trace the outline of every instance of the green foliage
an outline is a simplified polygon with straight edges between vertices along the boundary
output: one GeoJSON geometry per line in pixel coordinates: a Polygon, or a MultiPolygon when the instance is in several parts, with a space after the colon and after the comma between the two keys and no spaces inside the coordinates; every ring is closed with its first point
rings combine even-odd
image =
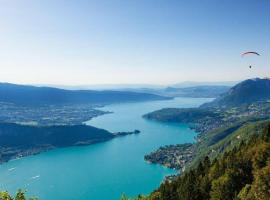
{"type": "Polygon", "coordinates": [[[0,200],[12,200],[13,198],[7,193],[9,192],[3,191],[1,192],[0,193],[0,200]]]}
{"type": "Polygon", "coordinates": [[[219,157],[211,162],[209,158],[207,157],[197,165],[197,167],[185,172],[175,180],[169,182],[167,181],[161,184],[159,188],[146,198],[148,200],[224,200],[270,200],[270,122],[265,129],[265,126],[263,129],[262,134],[255,134],[246,141],[241,143],[230,150],[224,152],[223,156],[219,157]]]}
{"type": "Polygon", "coordinates": [[[234,187],[232,175],[233,174],[227,173],[217,179],[212,181],[212,188],[210,193],[211,199],[212,200],[229,199],[233,199],[234,197],[234,187]]]}
{"type": "MultiPolygon", "coordinates": [[[[26,196],[26,192],[20,189],[16,192],[16,194],[14,198],[6,191],[4,191],[0,192],[0,200],[27,200],[26,196]]],[[[29,198],[29,200],[38,200],[38,198],[36,197],[32,198],[29,198]]]]}
{"type": "Polygon", "coordinates": [[[139,195],[138,198],[134,197],[132,198],[128,198],[125,194],[124,192],[121,197],[121,200],[155,200],[155,199],[148,197],[144,197],[146,196],[139,195]]]}
{"type": "Polygon", "coordinates": [[[246,199],[256,199],[265,200],[270,198],[270,165],[268,164],[267,166],[255,172],[255,177],[254,175],[255,180],[253,182],[249,191],[247,192],[246,199]]]}
{"type": "Polygon", "coordinates": [[[121,197],[121,200],[128,200],[128,199],[125,194],[124,192],[121,197]]]}

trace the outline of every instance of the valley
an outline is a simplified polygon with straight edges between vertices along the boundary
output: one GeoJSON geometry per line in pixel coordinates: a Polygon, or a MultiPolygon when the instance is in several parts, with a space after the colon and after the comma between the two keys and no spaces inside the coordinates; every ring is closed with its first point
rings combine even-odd
{"type": "MultiPolygon", "coordinates": [[[[0,157],[2,162],[27,156],[29,157],[2,164],[3,170],[16,169],[15,175],[8,174],[9,179],[21,172],[24,168],[19,169],[22,161],[28,167],[34,162],[40,163],[38,169],[44,164],[41,158],[48,155],[55,162],[61,152],[69,152],[66,156],[68,160],[58,160],[58,164],[74,176],[69,178],[76,181],[79,173],[67,168],[62,164],[72,160],[76,163],[82,161],[81,156],[89,161],[85,161],[82,173],[89,169],[107,172],[109,166],[114,166],[109,175],[112,179],[106,178],[106,183],[114,184],[115,176],[125,178],[117,181],[117,185],[122,185],[113,191],[95,191],[88,188],[83,188],[87,191],[92,191],[87,195],[82,195],[80,199],[89,198],[96,199],[100,197],[104,199],[113,196],[113,199],[118,199],[121,192],[125,192],[130,196],[138,195],[138,191],[142,194],[147,194],[158,187],[158,182],[163,182],[162,186],[168,182],[174,183],[184,174],[197,167],[206,156],[211,162],[217,159],[258,135],[262,134],[263,127],[267,125],[270,114],[270,103],[267,95],[261,94],[250,103],[248,97],[246,103],[241,100],[234,101],[235,105],[231,103],[224,104],[224,99],[235,99],[232,95],[238,96],[238,92],[243,92],[242,85],[244,89],[254,87],[254,83],[248,80],[240,83],[216,99],[208,98],[180,98],[138,102],[125,102],[100,105],[86,104],[75,104],[49,105],[39,106],[39,112],[35,106],[19,105],[12,103],[1,103],[4,111],[1,116],[3,121],[0,125],[1,152],[0,157]],[[78,147],[74,156],[70,154],[69,148],[73,146],[84,146],[84,148],[78,147]],[[138,182],[131,187],[125,186],[131,177],[138,182]],[[56,158],[52,157],[54,152],[58,152],[56,158]],[[137,169],[136,177],[131,175],[137,169]],[[86,147],[87,154],[82,153],[86,147]],[[137,167],[129,168],[130,164],[137,167]],[[154,165],[159,164],[167,168],[154,165]],[[105,160],[107,164],[101,165],[105,160]],[[140,181],[144,181],[143,185],[140,181]]],[[[45,188],[41,187],[37,190],[29,183],[26,176],[19,184],[27,184],[31,195],[37,193],[42,197],[51,198],[48,194],[55,193],[53,187],[50,192],[44,192],[45,188]]],[[[42,176],[37,180],[43,183],[51,180],[43,177],[56,172],[45,169],[37,176],[42,176]]],[[[87,185],[103,183],[98,181],[103,175],[89,172],[96,181],[92,182],[84,180],[87,185]]],[[[3,182],[10,191],[15,191],[16,183],[3,182]]],[[[262,79],[256,79],[255,87],[262,83],[262,79]]],[[[74,195],[78,195],[81,187],[74,191],[74,195]]]]}
{"type": "Polygon", "coordinates": [[[270,0],[254,1],[250,0],[226,0],[220,1],[176,0],[168,1],[160,0],[110,1],[88,0],[71,1],[57,0],[0,0],[0,147],[0,200],[270,200],[270,22],[270,0]]]}

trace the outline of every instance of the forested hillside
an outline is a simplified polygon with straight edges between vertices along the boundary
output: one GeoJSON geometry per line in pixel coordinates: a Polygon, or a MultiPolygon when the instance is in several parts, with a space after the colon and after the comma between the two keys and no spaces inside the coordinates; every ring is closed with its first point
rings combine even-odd
{"type": "MultiPolygon", "coordinates": [[[[225,152],[224,155],[217,158],[211,161],[209,157],[205,157],[197,166],[185,172],[174,180],[162,183],[161,186],[147,197],[140,196],[139,199],[150,200],[230,200],[269,200],[270,196],[270,123],[267,123],[267,125],[263,127],[262,134],[253,133],[246,142],[242,141],[239,145],[230,150],[225,152]]],[[[126,199],[125,195],[123,195],[122,199],[126,199]]]]}
{"type": "Polygon", "coordinates": [[[115,135],[105,130],[97,128],[90,126],[83,125],[63,126],[32,126],[22,125],[11,123],[0,123],[0,163],[19,157],[36,154],[41,152],[60,147],[65,147],[79,145],[86,145],[94,143],[106,141],[111,139],[115,137],[115,135]]]}

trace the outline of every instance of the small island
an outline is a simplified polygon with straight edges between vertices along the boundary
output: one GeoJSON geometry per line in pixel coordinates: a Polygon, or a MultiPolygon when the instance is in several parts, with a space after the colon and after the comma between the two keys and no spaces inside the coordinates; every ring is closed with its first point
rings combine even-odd
{"type": "Polygon", "coordinates": [[[120,132],[112,133],[116,136],[124,136],[129,135],[138,134],[141,132],[139,130],[135,129],[134,131],[124,132],[120,132]]]}

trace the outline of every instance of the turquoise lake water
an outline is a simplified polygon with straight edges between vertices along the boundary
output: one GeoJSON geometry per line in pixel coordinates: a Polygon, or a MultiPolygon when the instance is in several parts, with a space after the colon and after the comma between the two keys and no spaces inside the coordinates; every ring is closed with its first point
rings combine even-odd
{"type": "Polygon", "coordinates": [[[159,109],[167,107],[195,107],[203,103],[212,100],[203,98],[177,98],[173,100],[108,105],[100,109],[107,111],[112,111],[113,113],[98,117],[91,120],[87,124],[106,129],[113,132],[122,131],[132,131],[136,128],[142,132],[137,135],[131,135],[114,139],[107,142],[81,147],[74,147],[58,149],[32,156],[27,157],[17,160],[13,160],[0,166],[0,190],[6,190],[14,192],[19,188],[26,189],[28,195],[37,195],[42,200],[87,200],[119,200],[123,191],[129,196],[133,196],[139,194],[147,194],[157,187],[166,175],[175,173],[175,171],[158,165],[149,164],[144,161],[144,155],[154,150],[160,146],[168,144],[178,144],[188,142],[194,142],[195,133],[184,124],[163,123],[146,120],[142,118],[143,114],[159,109]]]}

